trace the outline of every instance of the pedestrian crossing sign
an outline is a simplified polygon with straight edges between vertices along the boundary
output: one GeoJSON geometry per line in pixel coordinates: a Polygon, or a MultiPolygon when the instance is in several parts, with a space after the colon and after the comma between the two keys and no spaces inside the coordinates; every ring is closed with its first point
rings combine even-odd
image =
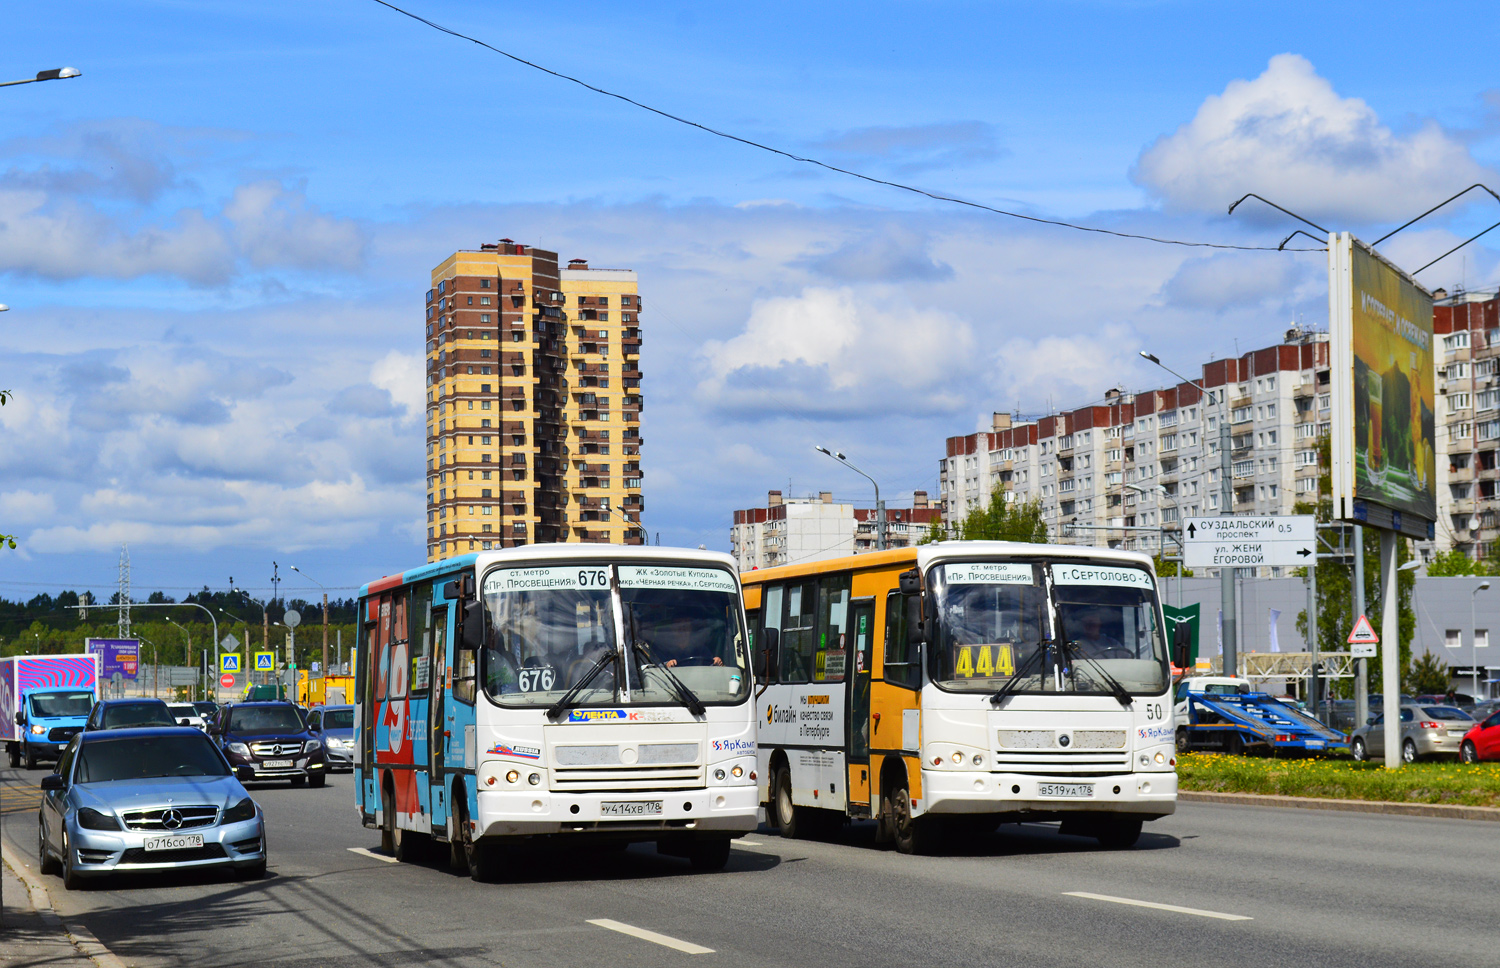
{"type": "Polygon", "coordinates": [[[236,653],[225,653],[220,655],[221,673],[237,673],[241,671],[240,666],[240,655],[236,653]]]}
{"type": "Polygon", "coordinates": [[[265,651],[267,652],[256,652],[254,655],[256,671],[275,671],[275,656],[274,652],[265,651]]]}

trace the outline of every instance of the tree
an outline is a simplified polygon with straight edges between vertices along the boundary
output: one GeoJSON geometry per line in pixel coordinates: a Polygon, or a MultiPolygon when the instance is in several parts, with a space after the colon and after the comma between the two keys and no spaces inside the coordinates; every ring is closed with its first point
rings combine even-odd
{"type": "Polygon", "coordinates": [[[1154,557],[1154,566],[1158,577],[1194,577],[1193,571],[1182,567],[1181,561],[1177,559],[1167,559],[1159,554],[1154,557]]]}
{"type": "Polygon", "coordinates": [[[1427,566],[1427,576],[1434,577],[1497,575],[1496,564],[1485,560],[1477,560],[1469,557],[1457,549],[1437,554],[1427,566]]]}
{"type": "Polygon", "coordinates": [[[992,493],[988,505],[971,511],[950,529],[946,524],[934,523],[921,544],[952,538],[962,540],[994,540],[1033,543],[1046,543],[1048,539],[1047,529],[1040,500],[1019,503],[1005,501],[1005,490],[997,487],[992,493]]]}
{"type": "MultiPolygon", "coordinates": [[[[1353,563],[1330,559],[1316,562],[1318,620],[1317,637],[1320,650],[1326,652],[1348,652],[1347,635],[1357,617],[1353,612],[1353,563]]],[[[1413,571],[1398,571],[1397,595],[1399,652],[1402,688],[1408,690],[1411,673],[1411,644],[1416,630],[1416,618],[1411,602],[1415,581],[1413,571]]],[[[1379,632],[1382,609],[1381,598],[1378,533],[1368,529],[1364,543],[1364,569],[1366,614],[1379,632]]],[[[1314,514],[1320,524],[1329,522],[1332,515],[1329,436],[1325,435],[1318,439],[1319,498],[1316,504],[1297,502],[1293,514],[1314,514]]],[[[1382,641],[1375,658],[1367,663],[1369,688],[1373,693],[1382,691],[1382,670],[1380,654],[1387,644],[1382,641]]],[[[1344,698],[1352,696],[1352,679],[1336,680],[1334,691],[1344,698]]],[[[1397,550],[1397,565],[1406,562],[1411,556],[1408,541],[1400,539],[1397,550]]],[[[1307,617],[1305,609],[1298,614],[1297,629],[1306,639],[1307,617]]]]}
{"type": "Polygon", "coordinates": [[[1413,664],[1410,679],[1410,690],[1420,694],[1439,694],[1446,693],[1450,687],[1450,676],[1448,664],[1431,652],[1424,654],[1413,664]]]}

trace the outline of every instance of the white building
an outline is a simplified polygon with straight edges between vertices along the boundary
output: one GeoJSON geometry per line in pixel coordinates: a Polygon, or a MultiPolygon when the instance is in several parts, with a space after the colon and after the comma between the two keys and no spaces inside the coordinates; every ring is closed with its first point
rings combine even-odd
{"type": "MultiPolygon", "coordinates": [[[[741,571],[824,559],[875,550],[877,517],[874,509],[856,509],[853,504],[835,503],[831,492],[821,492],[817,497],[785,498],[780,490],[770,490],[766,507],[736,510],[730,536],[731,550],[741,571]]],[[[934,521],[941,519],[939,510],[929,505],[926,491],[915,491],[911,508],[886,508],[887,548],[909,547],[919,542],[934,521]]]]}

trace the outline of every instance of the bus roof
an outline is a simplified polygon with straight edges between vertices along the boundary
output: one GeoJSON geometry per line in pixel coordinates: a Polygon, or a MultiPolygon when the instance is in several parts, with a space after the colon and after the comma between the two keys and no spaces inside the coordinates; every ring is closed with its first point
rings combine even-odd
{"type": "Polygon", "coordinates": [[[726,553],[684,548],[583,543],[543,543],[457,556],[377,579],[362,586],[359,592],[361,598],[383,590],[448,574],[458,574],[472,568],[481,571],[493,564],[534,562],[542,560],[594,560],[605,558],[622,561],[626,560],[694,562],[723,567],[733,573],[735,569],[734,559],[726,553]]]}
{"type": "Polygon", "coordinates": [[[1061,559],[1115,560],[1125,564],[1142,565],[1154,571],[1152,558],[1142,553],[1095,547],[996,541],[946,541],[899,549],[833,558],[744,572],[740,575],[743,583],[751,584],[779,579],[801,577],[834,571],[866,569],[915,564],[923,571],[940,561],[981,556],[1044,556],[1061,559]]]}

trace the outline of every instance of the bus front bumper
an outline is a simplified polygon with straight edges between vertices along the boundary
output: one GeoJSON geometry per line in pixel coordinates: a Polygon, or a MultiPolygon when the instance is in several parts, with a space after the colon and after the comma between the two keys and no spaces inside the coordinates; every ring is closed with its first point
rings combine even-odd
{"type": "Polygon", "coordinates": [[[1145,772],[1098,776],[1053,776],[949,770],[923,770],[921,799],[913,804],[915,814],[1037,814],[1048,815],[1099,811],[1138,814],[1145,820],[1174,814],[1177,800],[1177,775],[1173,772],[1145,772]]]}
{"type": "Polygon", "coordinates": [[[590,793],[572,793],[541,790],[478,792],[478,836],[491,837],[528,836],[579,832],[651,835],[641,837],[648,840],[666,832],[717,832],[739,835],[757,829],[759,801],[755,784],[675,791],[590,793]]]}

